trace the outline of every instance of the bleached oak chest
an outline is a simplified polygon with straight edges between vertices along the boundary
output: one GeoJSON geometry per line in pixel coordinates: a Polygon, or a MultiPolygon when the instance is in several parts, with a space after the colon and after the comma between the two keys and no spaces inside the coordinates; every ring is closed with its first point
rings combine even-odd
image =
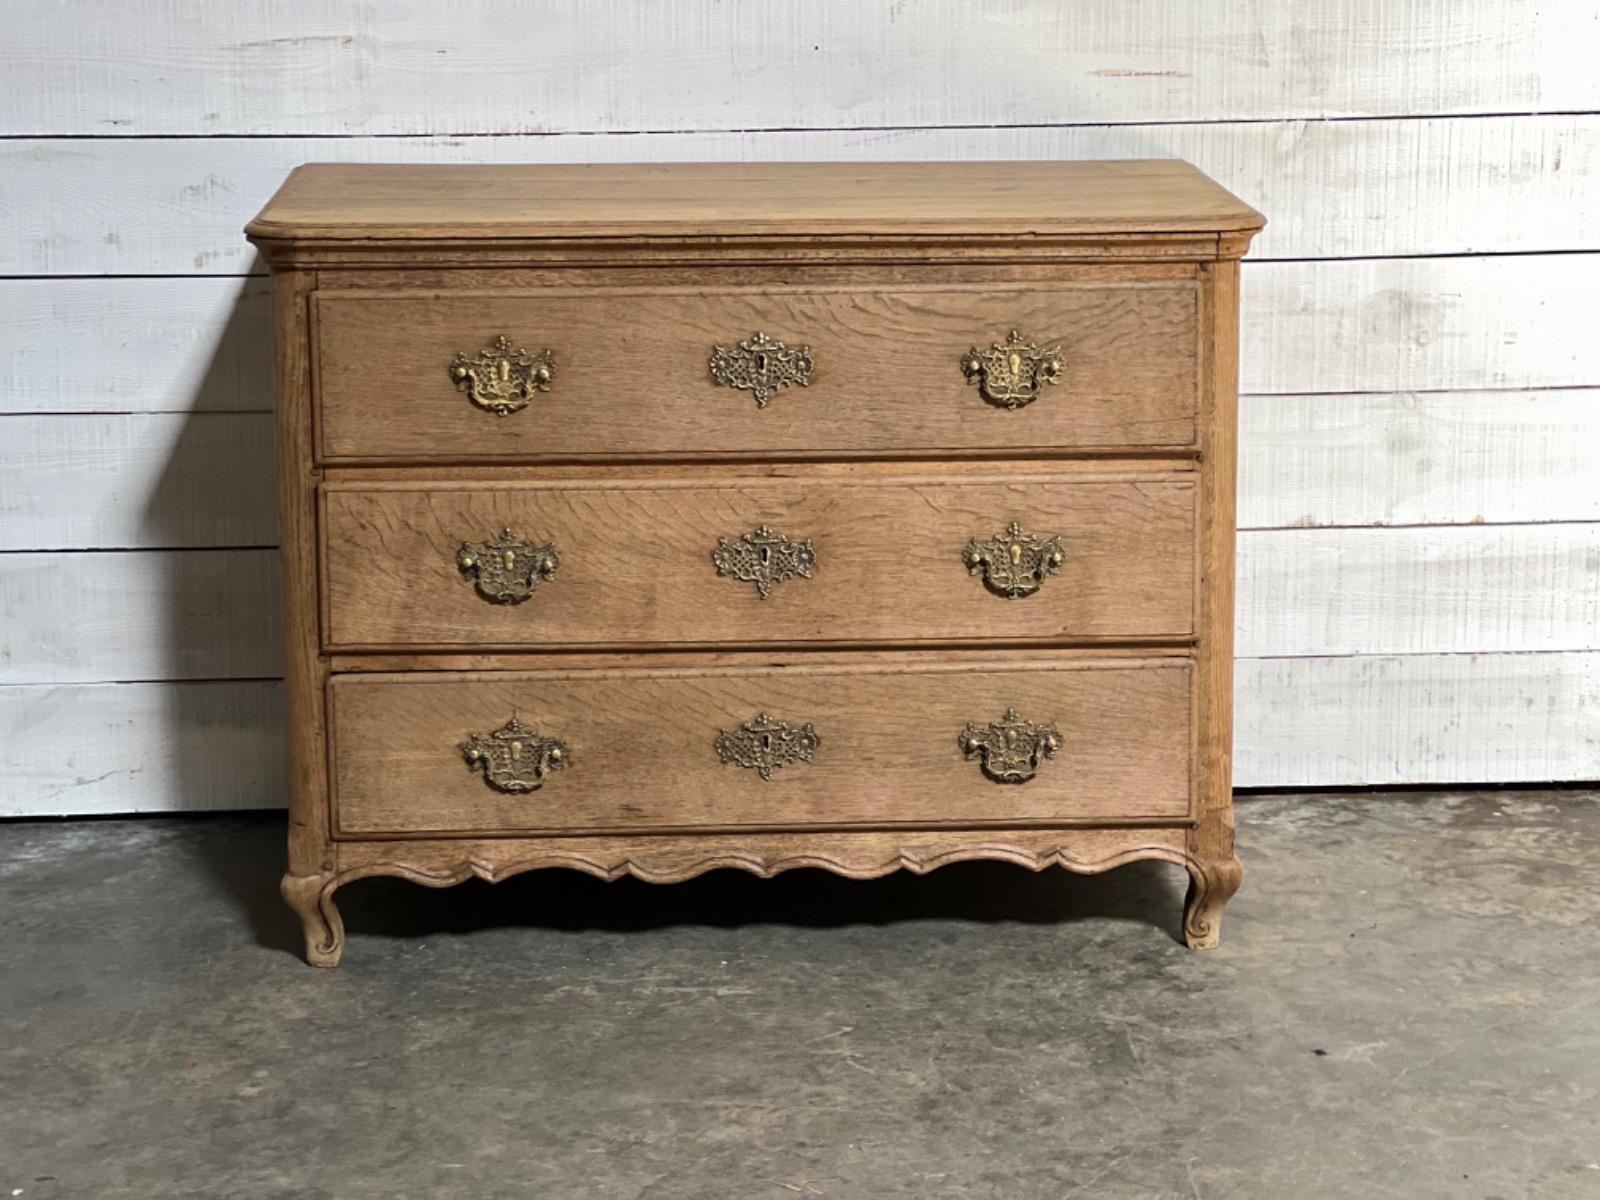
{"type": "Polygon", "coordinates": [[[286,897],[304,921],[309,961],[333,966],[343,950],[336,888],[377,873],[437,886],[553,865],[669,883],[724,865],[764,874],[807,865],[859,878],[977,858],[1095,873],[1143,857],[1183,864],[1192,879],[1182,927],[1190,946],[1215,945],[1222,906],[1238,885],[1229,782],[1238,257],[1263,218],[1185,163],[519,167],[305,166],[296,171],[247,231],[275,270],[280,479],[293,794],[286,897]]]}

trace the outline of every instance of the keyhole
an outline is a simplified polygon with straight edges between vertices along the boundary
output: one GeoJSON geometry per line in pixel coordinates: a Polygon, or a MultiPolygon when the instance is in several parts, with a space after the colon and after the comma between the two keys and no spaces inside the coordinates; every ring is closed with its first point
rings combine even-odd
{"type": "Polygon", "coordinates": [[[770,564],[771,552],[771,547],[763,547],[760,553],[761,565],[766,566],[770,564]]]}
{"type": "Polygon", "coordinates": [[[758,373],[764,375],[768,369],[768,356],[764,353],[757,353],[755,357],[755,366],[758,373]]]}
{"type": "Polygon", "coordinates": [[[772,736],[769,734],[763,734],[761,738],[762,751],[766,752],[770,751],[772,747],[772,736]]]}
{"type": "Polygon", "coordinates": [[[516,740],[511,743],[511,752],[514,760],[520,760],[523,748],[523,744],[520,740],[516,740]]]}
{"type": "Polygon", "coordinates": [[[498,373],[501,381],[505,382],[509,380],[510,364],[509,360],[505,359],[501,359],[498,363],[498,373]]]}
{"type": "Polygon", "coordinates": [[[504,561],[506,569],[512,569],[515,565],[515,552],[507,550],[504,554],[504,561]]]}
{"type": "Polygon", "coordinates": [[[1011,560],[1014,566],[1020,564],[1021,552],[1021,546],[1017,543],[1012,543],[1009,547],[1009,551],[1011,560]]]}
{"type": "Polygon", "coordinates": [[[1020,354],[1014,352],[1009,355],[1009,361],[1010,371],[1013,377],[1020,376],[1022,363],[1020,354]]]}

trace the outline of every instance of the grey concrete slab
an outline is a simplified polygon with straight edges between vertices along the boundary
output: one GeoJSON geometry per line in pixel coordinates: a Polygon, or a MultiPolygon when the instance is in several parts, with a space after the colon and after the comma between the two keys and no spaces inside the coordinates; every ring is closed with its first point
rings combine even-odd
{"type": "Polygon", "coordinates": [[[1567,791],[1246,799],[1239,814],[1246,883],[1227,911],[1221,950],[1189,953],[1175,941],[1184,877],[1178,868],[1141,863],[1093,880],[980,863],[861,884],[807,871],[764,882],[726,871],[668,888],[554,872],[438,893],[387,879],[357,883],[340,894],[351,936],[342,968],[318,972],[298,961],[298,931],[274,893],[283,853],[280,815],[0,825],[0,1197],[58,1198],[637,1198],[641,1200],[928,1197],[1029,1198],[1600,1198],[1600,796],[1567,791]]]}

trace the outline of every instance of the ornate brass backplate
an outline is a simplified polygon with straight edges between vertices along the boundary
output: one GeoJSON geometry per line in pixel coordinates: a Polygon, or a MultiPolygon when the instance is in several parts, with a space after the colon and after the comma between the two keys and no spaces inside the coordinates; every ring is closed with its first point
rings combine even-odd
{"type": "Polygon", "coordinates": [[[986,351],[973,346],[961,360],[961,368],[969,384],[978,387],[986,400],[995,405],[1011,410],[1020,409],[1036,399],[1043,384],[1057,384],[1064,365],[1060,345],[1055,345],[1042,349],[1036,343],[1023,341],[1019,331],[1012,329],[1005,343],[994,343],[986,351]]]}
{"type": "Polygon", "coordinates": [[[770,780],[774,771],[788,764],[811,761],[821,741],[811,725],[796,726],[773,718],[764,712],[732,730],[720,729],[714,745],[722,762],[756,770],[763,780],[770,780]]]}
{"type": "Polygon", "coordinates": [[[764,332],[757,332],[749,339],[730,347],[715,345],[709,361],[710,373],[716,384],[752,392],[758,406],[764,408],[772,394],[791,385],[808,387],[813,364],[809,346],[803,345],[791,351],[783,342],[772,339],[764,332]]]}
{"type": "Polygon", "coordinates": [[[1026,597],[1038,591],[1047,577],[1058,572],[1065,561],[1061,535],[1041,539],[1025,532],[1014,520],[1004,533],[988,539],[972,538],[962,555],[970,574],[981,574],[986,587],[998,595],[1011,599],[1026,597]]]}
{"type": "Polygon", "coordinates": [[[996,782],[1023,783],[1033,778],[1044,759],[1053,758],[1063,743],[1062,735],[1053,724],[1039,725],[1021,718],[1015,710],[1009,708],[1002,718],[985,726],[968,724],[957,740],[967,759],[980,758],[983,773],[996,782]]]}
{"type": "Polygon", "coordinates": [[[500,416],[506,416],[526,406],[536,392],[549,392],[555,375],[554,351],[548,348],[532,354],[513,345],[503,334],[472,358],[458,351],[448,370],[458,391],[464,392],[476,406],[500,416]]]}
{"type": "Polygon", "coordinates": [[[475,582],[477,593],[485,599],[498,604],[515,604],[529,599],[539,585],[552,577],[560,565],[560,558],[553,544],[538,544],[518,538],[508,529],[503,529],[496,539],[480,543],[463,543],[456,556],[457,567],[464,577],[475,582]]]}
{"type": "Polygon", "coordinates": [[[720,538],[711,556],[718,575],[756,584],[760,599],[767,599],[773,585],[797,577],[810,578],[817,557],[810,540],[792,540],[763,525],[753,531],[731,538],[720,538]]]}
{"type": "Polygon", "coordinates": [[[482,771],[488,785],[494,790],[510,793],[525,793],[537,790],[542,786],[548,773],[565,768],[570,760],[570,752],[565,743],[556,738],[543,736],[513,716],[504,726],[487,734],[471,734],[460,748],[470,771],[482,771]]]}

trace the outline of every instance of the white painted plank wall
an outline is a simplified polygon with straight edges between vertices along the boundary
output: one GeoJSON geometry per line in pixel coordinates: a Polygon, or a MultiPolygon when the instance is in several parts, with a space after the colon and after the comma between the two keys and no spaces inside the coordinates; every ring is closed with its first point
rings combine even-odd
{"type": "Polygon", "coordinates": [[[1300,5],[997,2],[540,4],[471,0],[455,4],[213,6],[202,21],[176,0],[0,1],[0,68],[10,84],[0,108],[0,390],[0,814],[243,807],[282,803],[271,485],[270,338],[264,280],[238,229],[298,161],[510,161],[1187,157],[1272,218],[1244,273],[1237,780],[1244,787],[1600,778],[1600,345],[1585,300],[1600,286],[1600,82],[1588,59],[1600,33],[1600,4],[1575,0],[1324,0],[1300,5]]]}

